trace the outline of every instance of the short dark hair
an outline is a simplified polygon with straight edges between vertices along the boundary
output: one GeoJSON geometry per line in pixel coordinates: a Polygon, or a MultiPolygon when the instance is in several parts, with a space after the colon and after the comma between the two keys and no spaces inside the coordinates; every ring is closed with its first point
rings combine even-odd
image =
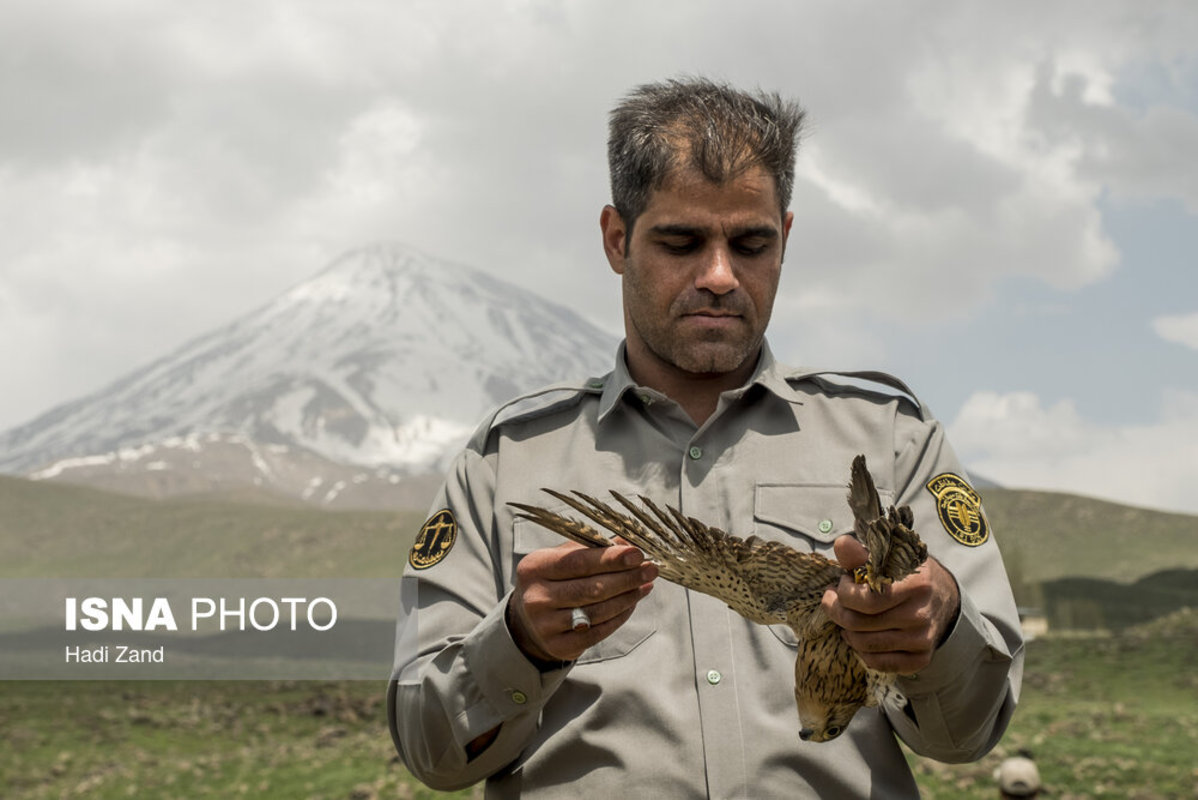
{"type": "Polygon", "coordinates": [[[782,100],[778,93],[746,92],[702,78],[689,77],[637,86],[610,113],[608,152],[613,204],[630,229],[648,203],[651,191],[658,189],[675,169],[693,167],[714,183],[722,183],[758,166],[774,177],[782,215],[788,208],[793,187],[795,153],[805,111],[795,102],[782,100]]]}

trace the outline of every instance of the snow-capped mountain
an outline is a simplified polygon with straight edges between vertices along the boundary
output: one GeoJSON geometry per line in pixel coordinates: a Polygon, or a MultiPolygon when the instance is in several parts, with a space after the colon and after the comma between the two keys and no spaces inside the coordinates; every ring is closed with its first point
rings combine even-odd
{"type": "Polygon", "coordinates": [[[399,245],[377,245],[351,252],[261,309],[197,339],[98,392],[56,408],[26,424],[0,434],[0,471],[61,478],[134,471],[179,485],[181,468],[197,470],[204,452],[215,462],[201,469],[208,486],[227,486],[234,460],[254,473],[253,483],[272,486],[298,496],[323,498],[336,480],[362,483],[437,469],[448,454],[458,448],[489,408],[522,392],[549,383],[607,372],[617,340],[566,309],[475,269],[442,261],[399,245]]]}

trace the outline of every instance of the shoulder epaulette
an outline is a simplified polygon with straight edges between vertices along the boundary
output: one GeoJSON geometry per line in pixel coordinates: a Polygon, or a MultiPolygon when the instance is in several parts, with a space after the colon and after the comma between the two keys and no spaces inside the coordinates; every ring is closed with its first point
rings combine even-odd
{"type": "Polygon", "coordinates": [[[556,384],[516,397],[497,407],[480,425],[471,438],[469,447],[482,450],[491,431],[503,425],[534,419],[577,404],[585,395],[601,393],[607,380],[595,378],[587,381],[556,384]]]}
{"type": "Polygon", "coordinates": [[[820,369],[803,369],[787,375],[786,380],[793,383],[809,380],[815,381],[827,389],[838,389],[885,395],[889,397],[897,396],[910,402],[917,410],[921,419],[927,420],[931,418],[930,412],[909,387],[902,380],[885,372],[869,370],[851,371],[820,369]],[[841,377],[849,381],[835,380],[841,377]]]}

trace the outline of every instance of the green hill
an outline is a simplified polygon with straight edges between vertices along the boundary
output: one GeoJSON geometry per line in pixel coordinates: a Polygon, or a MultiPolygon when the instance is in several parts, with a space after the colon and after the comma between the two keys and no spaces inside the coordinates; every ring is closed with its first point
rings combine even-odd
{"type": "MultiPolygon", "coordinates": [[[[0,577],[381,577],[399,574],[425,511],[325,511],[272,497],[198,497],[157,500],[121,495],[83,487],[0,476],[0,577]]],[[[1014,583],[1019,587],[1070,577],[1105,579],[1128,583],[1168,568],[1198,568],[1198,517],[1148,510],[1065,494],[990,488],[984,491],[985,506],[1014,583]]]]}
{"type": "Polygon", "coordinates": [[[1130,583],[1149,574],[1173,568],[1198,568],[1198,516],[1143,509],[1068,494],[991,488],[982,490],[984,505],[1014,584],[1042,583],[1066,577],[1087,577],[1130,583]]]}
{"type": "Polygon", "coordinates": [[[218,497],[156,500],[127,496],[82,487],[0,476],[0,577],[281,577],[383,577],[400,575],[411,543],[422,521],[423,512],[325,511],[257,497],[253,502],[218,497]]]}

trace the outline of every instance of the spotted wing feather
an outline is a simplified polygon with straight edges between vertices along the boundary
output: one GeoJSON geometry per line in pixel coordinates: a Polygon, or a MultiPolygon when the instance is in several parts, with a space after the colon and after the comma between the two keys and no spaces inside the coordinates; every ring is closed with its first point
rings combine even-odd
{"type": "MultiPolygon", "coordinates": [[[[823,588],[837,581],[844,571],[835,563],[818,554],[802,552],[777,542],[733,536],[669,507],[664,509],[642,495],[639,504],[613,491],[612,495],[622,510],[579,491],[569,495],[548,489],[544,490],[604,528],[645,552],[659,566],[661,578],[720,599],[740,615],[760,624],[803,623],[818,607],[823,588]]],[[[562,535],[592,546],[601,546],[595,538],[609,545],[611,541],[592,529],[589,535],[578,536],[580,523],[535,506],[512,504],[524,513],[520,515],[562,535]]]]}

